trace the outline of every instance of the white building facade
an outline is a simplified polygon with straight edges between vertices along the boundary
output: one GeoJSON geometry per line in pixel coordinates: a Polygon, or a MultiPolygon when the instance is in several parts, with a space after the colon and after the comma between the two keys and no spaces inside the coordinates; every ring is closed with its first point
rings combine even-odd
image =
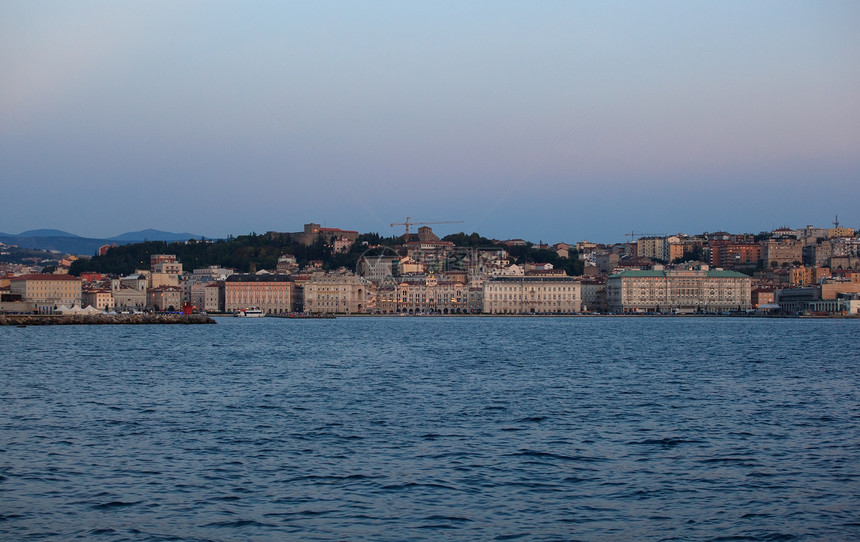
{"type": "Polygon", "coordinates": [[[483,297],[483,312],[487,314],[571,314],[581,312],[581,282],[573,277],[561,276],[523,276],[521,277],[492,277],[484,282],[483,297]]]}
{"type": "Polygon", "coordinates": [[[684,270],[626,270],[610,276],[607,281],[606,290],[608,310],[615,313],[658,312],[717,312],[749,309],[751,305],[751,277],[738,272],[718,270],[684,270]]]}

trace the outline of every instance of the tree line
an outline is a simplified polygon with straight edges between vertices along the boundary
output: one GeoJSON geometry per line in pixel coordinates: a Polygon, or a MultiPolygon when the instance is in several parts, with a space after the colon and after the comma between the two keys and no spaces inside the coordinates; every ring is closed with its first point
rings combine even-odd
{"type": "MultiPolygon", "coordinates": [[[[279,256],[294,255],[298,264],[303,267],[316,260],[321,261],[324,269],[329,270],[341,268],[354,269],[362,256],[379,254],[402,243],[400,236],[384,237],[376,233],[360,234],[355,242],[347,252],[334,252],[334,239],[320,235],[310,246],[295,242],[289,235],[251,233],[217,240],[192,240],[181,242],[150,241],[112,247],[103,255],[97,255],[89,259],[80,259],[72,263],[69,273],[78,277],[82,272],[92,272],[120,275],[128,275],[142,269],[149,269],[151,254],[174,254],[181,263],[186,271],[211,266],[231,268],[243,273],[264,269],[275,269],[279,256]]],[[[576,259],[572,252],[570,259],[559,257],[555,251],[535,248],[529,243],[524,246],[510,247],[496,243],[476,233],[468,234],[462,232],[442,238],[458,247],[481,248],[502,248],[508,251],[512,262],[519,264],[530,262],[551,263],[556,269],[563,269],[570,275],[582,275],[582,262],[576,259]]]]}

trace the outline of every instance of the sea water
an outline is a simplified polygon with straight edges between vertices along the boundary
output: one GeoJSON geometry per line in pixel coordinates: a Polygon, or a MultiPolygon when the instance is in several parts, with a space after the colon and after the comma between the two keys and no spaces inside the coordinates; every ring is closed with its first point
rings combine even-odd
{"type": "Polygon", "coordinates": [[[860,539],[860,389],[858,385],[860,321],[726,318],[367,318],[327,320],[219,319],[215,326],[75,326],[0,328],[0,540],[66,540],[853,540],[860,539]]]}

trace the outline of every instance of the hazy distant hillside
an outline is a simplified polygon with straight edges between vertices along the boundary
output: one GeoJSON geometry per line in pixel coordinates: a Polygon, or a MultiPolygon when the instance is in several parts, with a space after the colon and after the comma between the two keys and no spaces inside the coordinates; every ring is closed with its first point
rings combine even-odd
{"type": "Polygon", "coordinates": [[[16,245],[22,248],[31,249],[48,250],[81,255],[91,255],[95,253],[101,245],[107,244],[105,240],[89,239],[80,237],[58,236],[30,236],[26,237],[18,236],[0,236],[0,242],[11,245],[16,245]]]}
{"type": "Polygon", "coordinates": [[[52,229],[36,229],[34,230],[30,230],[17,234],[18,237],[65,237],[80,238],[80,236],[60,230],[52,229]]]}
{"type": "Polygon", "coordinates": [[[188,233],[176,233],[168,232],[152,229],[140,230],[142,231],[130,232],[115,236],[110,238],[113,240],[122,241],[142,241],[146,240],[155,241],[185,241],[191,239],[201,239],[200,235],[188,233]]]}
{"type": "Polygon", "coordinates": [[[136,232],[128,232],[112,238],[87,238],[59,230],[45,229],[28,230],[17,235],[0,234],[0,243],[16,245],[22,248],[59,251],[59,252],[90,256],[95,254],[101,246],[108,244],[116,244],[121,245],[146,241],[164,241],[168,242],[185,241],[193,238],[200,239],[199,235],[184,233],[175,233],[149,229],[136,232]]]}

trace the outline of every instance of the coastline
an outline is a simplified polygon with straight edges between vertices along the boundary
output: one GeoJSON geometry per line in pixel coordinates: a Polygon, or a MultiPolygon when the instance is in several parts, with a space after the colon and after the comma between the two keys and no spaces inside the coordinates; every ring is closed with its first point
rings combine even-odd
{"type": "Polygon", "coordinates": [[[105,314],[85,315],[8,315],[0,314],[0,326],[60,325],[130,325],[153,324],[216,324],[215,320],[206,315],[158,314],[123,314],[109,315],[105,314]]]}

